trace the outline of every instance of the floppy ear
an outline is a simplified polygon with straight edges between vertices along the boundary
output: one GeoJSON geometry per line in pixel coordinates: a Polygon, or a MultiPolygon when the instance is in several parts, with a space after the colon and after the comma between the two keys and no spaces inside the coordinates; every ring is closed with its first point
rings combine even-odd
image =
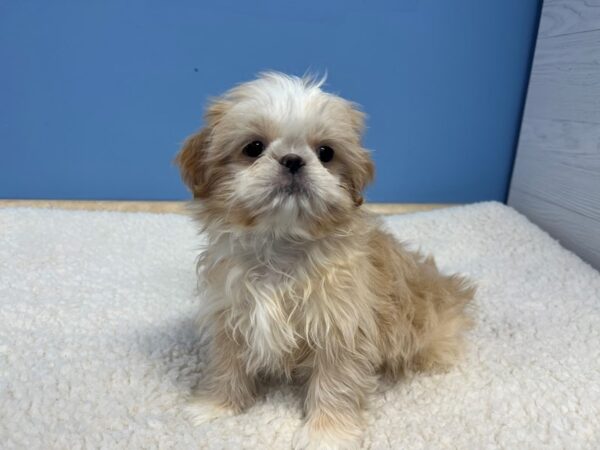
{"type": "Polygon", "coordinates": [[[225,101],[215,100],[208,108],[205,114],[206,127],[199,132],[186,139],[181,150],[175,158],[175,162],[179,167],[182,179],[192,192],[194,198],[203,198],[207,193],[207,182],[205,162],[207,148],[209,147],[212,131],[226,110],[226,105],[225,101]]]}
{"type": "Polygon", "coordinates": [[[365,129],[365,124],[366,114],[361,111],[360,107],[357,103],[346,101],[349,121],[352,128],[359,140],[362,139],[363,134],[365,129]]]}
{"type": "Polygon", "coordinates": [[[182,148],[176,157],[175,162],[179,167],[182,179],[193,194],[194,198],[200,198],[202,193],[205,182],[203,170],[204,154],[209,142],[210,132],[210,128],[205,128],[198,133],[189,137],[185,142],[182,148]]]}
{"type": "MultiPolygon", "coordinates": [[[[350,192],[353,200],[356,206],[360,206],[364,200],[362,193],[366,186],[373,181],[375,172],[374,164],[367,149],[360,148],[360,156],[356,164],[354,173],[350,174],[350,192]]],[[[352,128],[357,137],[360,145],[365,127],[365,114],[360,110],[358,105],[348,101],[349,122],[352,128]]]]}
{"type": "Polygon", "coordinates": [[[373,181],[375,172],[374,165],[367,150],[363,149],[364,157],[360,163],[356,168],[354,173],[350,177],[350,193],[356,207],[360,206],[364,201],[362,193],[366,186],[373,181]]]}

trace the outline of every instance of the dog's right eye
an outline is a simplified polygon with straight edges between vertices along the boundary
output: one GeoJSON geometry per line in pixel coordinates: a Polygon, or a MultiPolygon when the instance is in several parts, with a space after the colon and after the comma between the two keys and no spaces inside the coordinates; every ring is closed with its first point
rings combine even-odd
{"type": "Polygon", "coordinates": [[[242,153],[251,158],[256,158],[261,155],[261,154],[264,150],[264,144],[260,141],[256,140],[245,146],[242,153]]]}

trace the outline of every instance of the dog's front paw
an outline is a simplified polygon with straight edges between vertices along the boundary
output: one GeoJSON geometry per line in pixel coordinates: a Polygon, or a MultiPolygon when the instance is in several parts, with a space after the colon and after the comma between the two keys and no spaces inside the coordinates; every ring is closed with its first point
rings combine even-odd
{"type": "Polygon", "coordinates": [[[214,401],[207,399],[192,399],[185,407],[185,413],[193,425],[197,426],[206,422],[208,422],[221,417],[229,417],[236,414],[236,412],[233,408],[224,406],[214,401]]]}
{"type": "Polygon", "coordinates": [[[295,450],[358,450],[361,446],[361,434],[356,432],[346,433],[342,430],[338,429],[320,429],[309,423],[305,423],[294,435],[292,448],[295,450]]]}

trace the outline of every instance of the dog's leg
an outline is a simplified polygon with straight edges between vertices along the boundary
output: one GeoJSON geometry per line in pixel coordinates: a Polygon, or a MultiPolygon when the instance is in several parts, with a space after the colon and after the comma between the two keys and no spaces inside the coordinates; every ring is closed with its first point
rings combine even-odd
{"type": "Polygon", "coordinates": [[[256,380],[247,374],[240,358],[240,349],[238,344],[232,340],[225,331],[221,330],[216,333],[214,340],[208,369],[205,376],[200,382],[187,406],[186,411],[192,422],[196,425],[221,417],[235,415],[251,405],[254,401],[256,393],[256,380]]]}
{"type": "Polygon", "coordinates": [[[294,449],[360,449],[363,426],[362,412],[368,396],[376,388],[376,379],[372,366],[367,360],[340,348],[336,351],[323,349],[316,352],[313,372],[308,382],[305,402],[306,422],[294,437],[294,449]]]}

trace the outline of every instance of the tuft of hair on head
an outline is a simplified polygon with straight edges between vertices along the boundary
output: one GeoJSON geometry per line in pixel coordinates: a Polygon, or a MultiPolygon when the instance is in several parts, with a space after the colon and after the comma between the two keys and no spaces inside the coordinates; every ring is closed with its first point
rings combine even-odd
{"type": "Polygon", "coordinates": [[[320,74],[316,71],[312,72],[310,69],[305,72],[301,78],[303,82],[306,87],[312,87],[320,89],[326,82],[328,77],[328,73],[326,69],[323,74],[320,74]]]}
{"type": "Polygon", "coordinates": [[[301,76],[291,75],[274,70],[262,71],[258,73],[257,78],[260,79],[272,81],[278,83],[287,83],[299,85],[307,89],[320,89],[326,82],[328,75],[327,70],[322,74],[309,69],[301,76]]]}

